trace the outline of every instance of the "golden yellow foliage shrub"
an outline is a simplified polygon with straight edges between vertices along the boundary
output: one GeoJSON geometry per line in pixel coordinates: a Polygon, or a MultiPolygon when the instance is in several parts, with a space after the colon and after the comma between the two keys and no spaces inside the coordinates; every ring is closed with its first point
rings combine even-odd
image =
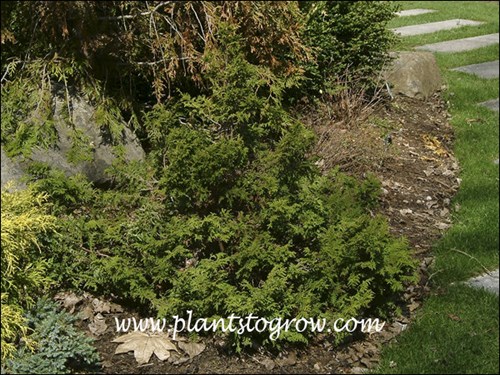
{"type": "Polygon", "coordinates": [[[56,226],[56,218],[48,213],[48,207],[45,194],[36,193],[30,189],[11,192],[7,190],[1,192],[1,307],[2,311],[1,320],[1,345],[2,359],[9,357],[15,349],[16,340],[22,339],[29,344],[28,329],[23,313],[25,309],[30,307],[36,299],[50,283],[50,279],[46,276],[47,272],[48,261],[43,252],[43,236],[50,233],[54,233],[56,226]]]}

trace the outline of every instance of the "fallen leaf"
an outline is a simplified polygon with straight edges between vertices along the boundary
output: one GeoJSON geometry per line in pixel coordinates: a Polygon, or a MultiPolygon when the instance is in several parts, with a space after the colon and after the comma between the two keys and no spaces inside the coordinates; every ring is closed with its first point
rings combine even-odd
{"type": "Polygon", "coordinates": [[[371,368],[375,365],[375,363],[371,361],[369,360],[371,359],[366,358],[362,358],[360,361],[363,365],[370,369],[371,368]]]}
{"type": "Polygon", "coordinates": [[[187,356],[184,357],[179,354],[176,352],[172,352],[170,357],[168,358],[168,362],[173,364],[175,365],[179,365],[189,361],[189,357],[187,356]]]}
{"type": "Polygon", "coordinates": [[[368,370],[365,368],[361,368],[363,367],[356,366],[351,369],[351,373],[354,374],[365,374],[368,370]]]}
{"type": "Polygon", "coordinates": [[[456,315],[452,314],[448,314],[448,317],[452,320],[457,321],[461,321],[461,318],[456,315]]]}
{"type": "Polygon", "coordinates": [[[114,366],[114,364],[110,361],[103,361],[102,363],[102,367],[106,368],[110,368],[114,366]]]}
{"type": "Polygon", "coordinates": [[[80,319],[83,320],[92,320],[93,316],[94,318],[94,313],[92,308],[90,306],[86,306],[79,314],[80,319]]]}
{"type": "Polygon", "coordinates": [[[426,134],[422,135],[422,139],[423,137],[425,147],[433,151],[436,155],[441,156],[449,156],[449,154],[444,148],[441,142],[436,138],[438,137],[427,135],[429,134],[426,134]]]}
{"type": "Polygon", "coordinates": [[[443,176],[450,177],[454,176],[455,174],[452,170],[446,169],[442,172],[442,174],[443,176]]]}
{"type": "Polygon", "coordinates": [[[206,346],[202,343],[198,343],[188,342],[179,341],[178,344],[179,348],[188,354],[190,358],[192,358],[198,355],[205,350],[206,346]]]}
{"type": "Polygon", "coordinates": [[[481,119],[477,118],[469,118],[467,119],[466,120],[467,124],[470,125],[473,123],[479,123],[481,124],[485,122],[481,119]]]}
{"type": "Polygon", "coordinates": [[[114,339],[112,342],[121,343],[115,350],[115,354],[126,353],[130,351],[134,351],[134,356],[138,364],[147,364],[154,353],[161,361],[167,360],[170,356],[170,351],[174,351],[179,352],[174,343],[172,343],[167,334],[161,333],[150,334],[143,332],[132,332],[114,339]]]}
{"type": "Polygon", "coordinates": [[[452,225],[440,222],[438,222],[437,224],[436,222],[436,227],[441,230],[445,230],[447,229],[452,225]]]}
{"type": "Polygon", "coordinates": [[[443,217],[447,216],[449,214],[449,210],[447,208],[443,208],[440,212],[440,216],[443,217]]]}
{"type": "Polygon", "coordinates": [[[411,312],[415,311],[416,309],[420,307],[420,303],[419,303],[415,301],[413,301],[409,306],[408,304],[408,308],[410,311],[411,312]]]}
{"type": "Polygon", "coordinates": [[[69,311],[69,313],[73,313],[75,309],[75,306],[80,303],[83,299],[83,297],[78,297],[75,293],[71,292],[62,292],[55,295],[54,299],[60,301],[61,301],[65,309],[69,311]]]}
{"type": "Polygon", "coordinates": [[[123,307],[121,305],[114,303],[110,303],[110,312],[115,313],[119,313],[124,311],[123,307]]]}
{"type": "Polygon", "coordinates": [[[423,155],[425,156],[421,156],[420,159],[424,161],[440,162],[435,158],[430,157],[423,155]]]}
{"type": "Polygon", "coordinates": [[[425,204],[428,209],[429,209],[438,204],[438,202],[434,200],[430,200],[432,201],[427,201],[425,204]]]}
{"type": "Polygon", "coordinates": [[[99,336],[103,334],[106,330],[108,326],[107,325],[105,321],[105,319],[99,312],[98,314],[94,316],[93,320],[88,326],[89,329],[94,335],[99,336]]]}
{"type": "Polygon", "coordinates": [[[105,301],[99,300],[98,298],[94,298],[92,302],[92,305],[95,313],[110,313],[111,307],[110,303],[105,301]]]}

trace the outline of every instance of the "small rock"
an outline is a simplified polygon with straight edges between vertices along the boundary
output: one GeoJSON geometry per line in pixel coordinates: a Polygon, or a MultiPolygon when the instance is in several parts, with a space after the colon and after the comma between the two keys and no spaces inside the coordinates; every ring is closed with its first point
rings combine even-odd
{"type": "Polygon", "coordinates": [[[321,367],[319,363],[315,363],[314,365],[314,369],[319,372],[321,369],[321,367]]]}
{"type": "Polygon", "coordinates": [[[275,367],[275,362],[269,358],[265,358],[262,362],[261,360],[261,364],[263,364],[267,370],[273,370],[275,367]]]}

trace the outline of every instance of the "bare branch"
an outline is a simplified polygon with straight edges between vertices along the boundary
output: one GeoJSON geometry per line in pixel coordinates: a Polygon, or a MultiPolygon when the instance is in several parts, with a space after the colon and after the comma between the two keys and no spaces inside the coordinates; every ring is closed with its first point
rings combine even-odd
{"type": "Polygon", "coordinates": [[[138,17],[139,16],[147,16],[152,14],[158,11],[158,9],[173,2],[171,1],[164,1],[159,4],[152,9],[152,10],[139,13],[135,15],[128,15],[114,16],[102,17],[98,17],[99,20],[118,20],[133,19],[138,17]]]}
{"type": "Polygon", "coordinates": [[[200,35],[205,43],[206,43],[206,39],[204,29],[199,17],[191,2],[191,9],[195,15],[196,18],[200,27],[201,33],[203,35],[200,35]]]}

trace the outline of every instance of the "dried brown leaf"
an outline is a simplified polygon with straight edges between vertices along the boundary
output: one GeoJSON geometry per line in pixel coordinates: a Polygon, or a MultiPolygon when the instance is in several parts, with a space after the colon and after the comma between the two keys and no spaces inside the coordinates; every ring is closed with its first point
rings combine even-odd
{"type": "Polygon", "coordinates": [[[448,314],[448,317],[452,320],[457,321],[461,321],[461,318],[456,315],[452,314],[448,314]]]}
{"type": "Polygon", "coordinates": [[[106,330],[108,326],[107,325],[105,321],[105,319],[99,312],[98,314],[94,316],[92,321],[88,326],[89,329],[94,335],[99,336],[103,334],[106,330]]]}
{"type": "Polygon", "coordinates": [[[198,355],[205,350],[206,347],[204,343],[199,343],[187,342],[179,341],[178,344],[179,348],[181,349],[188,354],[190,358],[192,358],[198,355]]]}
{"type": "Polygon", "coordinates": [[[150,334],[143,332],[132,332],[114,339],[112,342],[121,343],[115,350],[115,354],[125,353],[130,351],[134,351],[134,356],[138,364],[147,364],[154,353],[161,361],[167,360],[170,356],[170,351],[174,351],[178,352],[178,349],[168,336],[167,334],[159,333],[150,334]]]}
{"type": "Polygon", "coordinates": [[[97,299],[99,298],[94,298],[92,302],[92,306],[94,310],[95,313],[110,313],[111,307],[110,303],[102,300],[97,299]]]}
{"type": "Polygon", "coordinates": [[[63,305],[65,309],[72,313],[74,312],[76,305],[78,305],[83,299],[83,297],[78,297],[75,293],[71,292],[62,292],[55,295],[54,299],[60,301],[63,305]]]}

